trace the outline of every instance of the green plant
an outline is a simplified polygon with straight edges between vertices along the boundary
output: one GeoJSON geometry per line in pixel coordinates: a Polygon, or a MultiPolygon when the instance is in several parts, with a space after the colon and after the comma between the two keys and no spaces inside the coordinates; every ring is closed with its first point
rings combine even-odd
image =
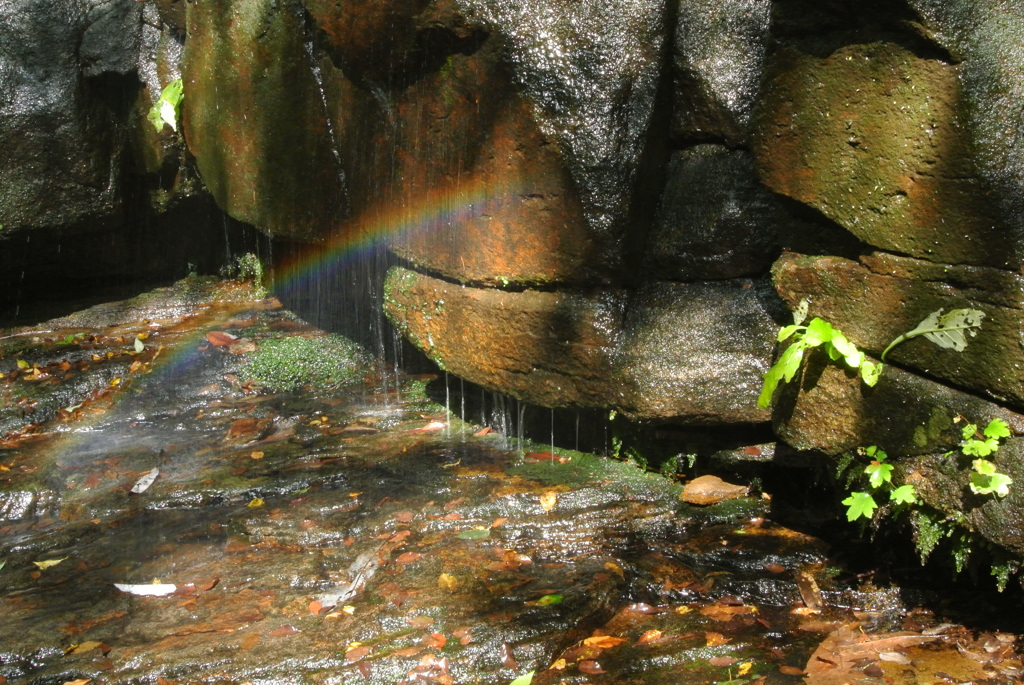
{"type": "Polygon", "coordinates": [[[801,325],[807,314],[808,303],[805,299],[794,313],[794,324],[780,329],[777,338],[780,343],[792,337],[793,341],[785,350],[777,361],[764,376],[764,384],[758,402],[759,407],[766,408],[770,406],[773,394],[780,381],[790,382],[798,371],[808,349],[822,346],[833,360],[843,359],[850,368],[858,370],[866,385],[871,386],[876,385],[882,366],[872,362],[838,330],[826,321],[815,316],[807,326],[801,325]]]}
{"type": "Polygon", "coordinates": [[[976,424],[967,424],[962,429],[961,450],[965,455],[979,457],[973,461],[969,487],[974,494],[987,495],[994,494],[1001,498],[1009,495],[1009,486],[1013,481],[1009,476],[998,471],[996,465],[991,461],[984,458],[996,453],[1001,445],[1000,441],[1011,434],[1007,423],[1000,419],[993,419],[981,432],[976,424]]]}
{"type": "Polygon", "coordinates": [[[177,122],[180,117],[180,107],[184,96],[182,79],[179,78],[171,82],[164,87],[159,97],[150,110],[147,118],[158,131],[162,130],[165,123],[170,126],[173,130],[177,130],[177,122]]]}
{"type": "Polygon", "coordinates": [[[863,473],[868,476],[869,491],[854,491],[841,503],[847,506],[847,518],[851,523],[859,518],[871,519],[878,506],[874,498],[875,494],[888,493],[889,501],[898,507],[905,507],[918,503],[913,484],[906,484],[894,488],[892,482],[893,465],[886,463],[887,453],[875,446],[869,446],[862,452],[872,460],[864,469],[863,473]]]}
{"type": "Polygon", "coordinates": [[[242,371],[244,377],[257,383],[261,388],[273,392],[291,391],[307,385],[322,387],[331,387],[353,380],[367,364],[366,355],[357,344],[341,336],[334,334],[314,339],[294,336],[263,340],[259,345],[242,371]]]}
{"type": "Polygon", "coordinates": [[[254,253],[247,253],[237,259],[237,280],[244,282],[251,282],[258,297],[264,297],[269,293],[263,284],[264,278],[264,267],[260,259],[254,253]]]}
{"type": "Polygon", "coordinates": [[[887,346],[880,356],[881,363],[874,363],[839,331],[826,321],[816,317],[806,326],[801,324],[808,314],[809,300],[803,300],[794,313],[794,324],[782,328],[776,337],[781,343],[792,337],[793,341],[764,376],[764,383],[757,405],[765,409],[770,406],[773,394],[780,381],[790,382],[798,371],[808,349],[821,346],[826,350],[833,361],[843,359],[847,366],[858,371],[865,385],[872,387],[878,382],[886,356],[898,344],[919,336],[923,336],[941,348],[962,352],[968,344],[965,332],[973,337],[985,315],[978,309],[955,309],[943,315],[943,308],[933,312],[912,330],[900,335],[887,346]]]}

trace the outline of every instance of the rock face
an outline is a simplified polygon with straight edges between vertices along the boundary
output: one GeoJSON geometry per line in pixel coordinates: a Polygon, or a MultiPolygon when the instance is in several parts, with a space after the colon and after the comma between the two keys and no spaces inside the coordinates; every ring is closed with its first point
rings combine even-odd
{"type": "Polygon", "coordinates": [[[765,421],[769,414],[755,406],[762,375],[769,365],[774,328],[771,301],[762,283],[654,283],[634,293],[622,290],[578,292],[503,291],[464,287],[396,267],[388,277],[385,311],[402,332],[442,367],[473,382],[543,406],[614,407],[634,419],[709,424],[765,421]]]}

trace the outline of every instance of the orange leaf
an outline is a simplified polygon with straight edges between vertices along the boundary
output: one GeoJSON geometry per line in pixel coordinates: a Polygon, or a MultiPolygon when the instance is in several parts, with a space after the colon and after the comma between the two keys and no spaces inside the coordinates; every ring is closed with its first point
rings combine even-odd
{"type": "Polygon", "coordinates": [[[784,674],[789,675],[795,675],[800,676],[804,675],[803,669],[797,667],[789,666],[784,665],[779,667],[779,671],[784,674]]]}
{"type": "Polygon", "coordinates": [[[424,646],[439,649],[443,649],[447,642],[447,638],[440,632],[435,632],[425,636],[422,640],[424,646]]]}
{"type": "Polygon", "coordinates": [[[644,632],[638,640],[636,644],[641,645],[649,644],[659,639],[662,635],[662,631],[654,629],[644,632]]]}
{"type": "Polygon", "coordinates": [[[491,427],[487,426],[478,431],[473,434],[474,437],[481,437],[489,434],[495,431],[491,427]]]}
{"type": "Polygon", "coordinates": [[[406,564],[414,562],[420,559],[423,555],[419,553],[413,552],[406,552],[397,557],[396,562],[400,564],[406,564]]]}
{"type": "Polygon", "coordinates": [[[585,646],[595,647],[599,649],[607,649],[626,642],[625,638],[609,636],[596,636],[594,637],[586,638],[583,642],[585,646]]]}
{"type": "Polygon", "coordinates": [[[708,646],[718,646],[723,645],[731,641],[731,638],[727,638],[720,633],[714,632],[705,632],[705,638],[708,646]]]}
{"type": "Polygon", "coordinates": [[[308,609],[312,615],[318,615],[322,609],[322,605],[319,601],[313,600],[308,604],[308,609]]]}
{"type": "Polygon", "coordinates": [[[496,518],[491,525],[492,528],[497,528],[499,527],[508,521],[508,518],[496,518]]]}

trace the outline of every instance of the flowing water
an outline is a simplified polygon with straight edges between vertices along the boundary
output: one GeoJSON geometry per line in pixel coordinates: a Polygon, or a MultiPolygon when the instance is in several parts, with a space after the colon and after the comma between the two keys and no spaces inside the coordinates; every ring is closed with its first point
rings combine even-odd
{"type": "Polygon", "coordinates": [[[459,380],[458,401],[448,408],[430,401],[423,387],[445,378],[384,374],[374,359],[353,351],[270,300],[254,300],[246,286],[189,278],[172,287],[0,337],[0,683],[509,683],[534,670],[533,683],[795,683],[815,668],[870,683],[957,682],[980,678],[1007,683],[1019,674],[1012,635],[971,633],[916,605],[894,588],[870,586],[843,572],[823,541],[773,522],[769,498],[752,494],[701,508],[681,501],[682,484],[619,461],[516,439],[521,409],[499,396],[482,398],[477,424],[459,380]],[[287,340],[315,354],[299,359],[300,379],[266,355],[287,340]],[[155,469],[159,475],[142,493],[131,489],[155,469]],[[878,632],[886,642],[864,642],[878,632]]]}

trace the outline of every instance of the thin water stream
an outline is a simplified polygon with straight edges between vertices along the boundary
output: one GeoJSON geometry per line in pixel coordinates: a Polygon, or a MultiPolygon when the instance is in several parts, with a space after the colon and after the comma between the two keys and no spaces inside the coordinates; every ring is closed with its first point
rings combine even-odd
{"type": "Polygon", "coordinates": [[[942,671],[956,682],[981,677],[1003,683],[1019,674],[1012,636],[970,633],[921,608],[895,588],[869,586],[844,573],[824,542],[771,521],[770,499],[753,494],[702,507],[681,501],[682,484],[625,463],[522,439],[522,407],[501,397],[481,397],[481,424],[468,423],[461,380],[457,407],[433,404],[423,392],[429,377],[406,375],[386,382],[376,361],[357,353],[338,355],[338,341],[287,312],[275,299],[253,301],[245,286],[191,279],[131,301],[103,306],[0,338],[0,612],[0,683],[509,683],[533,671],[533,683],[796,683],[815,665],[812,653],[828,637],[838,657],[856,635],[881,634],[890,640],[842,669],[872,683],[914,682],[906,674],[942,671]],[[159,476],[141,493],[131,488],[156,469],[159,476]],[[290,346],[299,351],[284,360],[269,353],[290,346]]]}

